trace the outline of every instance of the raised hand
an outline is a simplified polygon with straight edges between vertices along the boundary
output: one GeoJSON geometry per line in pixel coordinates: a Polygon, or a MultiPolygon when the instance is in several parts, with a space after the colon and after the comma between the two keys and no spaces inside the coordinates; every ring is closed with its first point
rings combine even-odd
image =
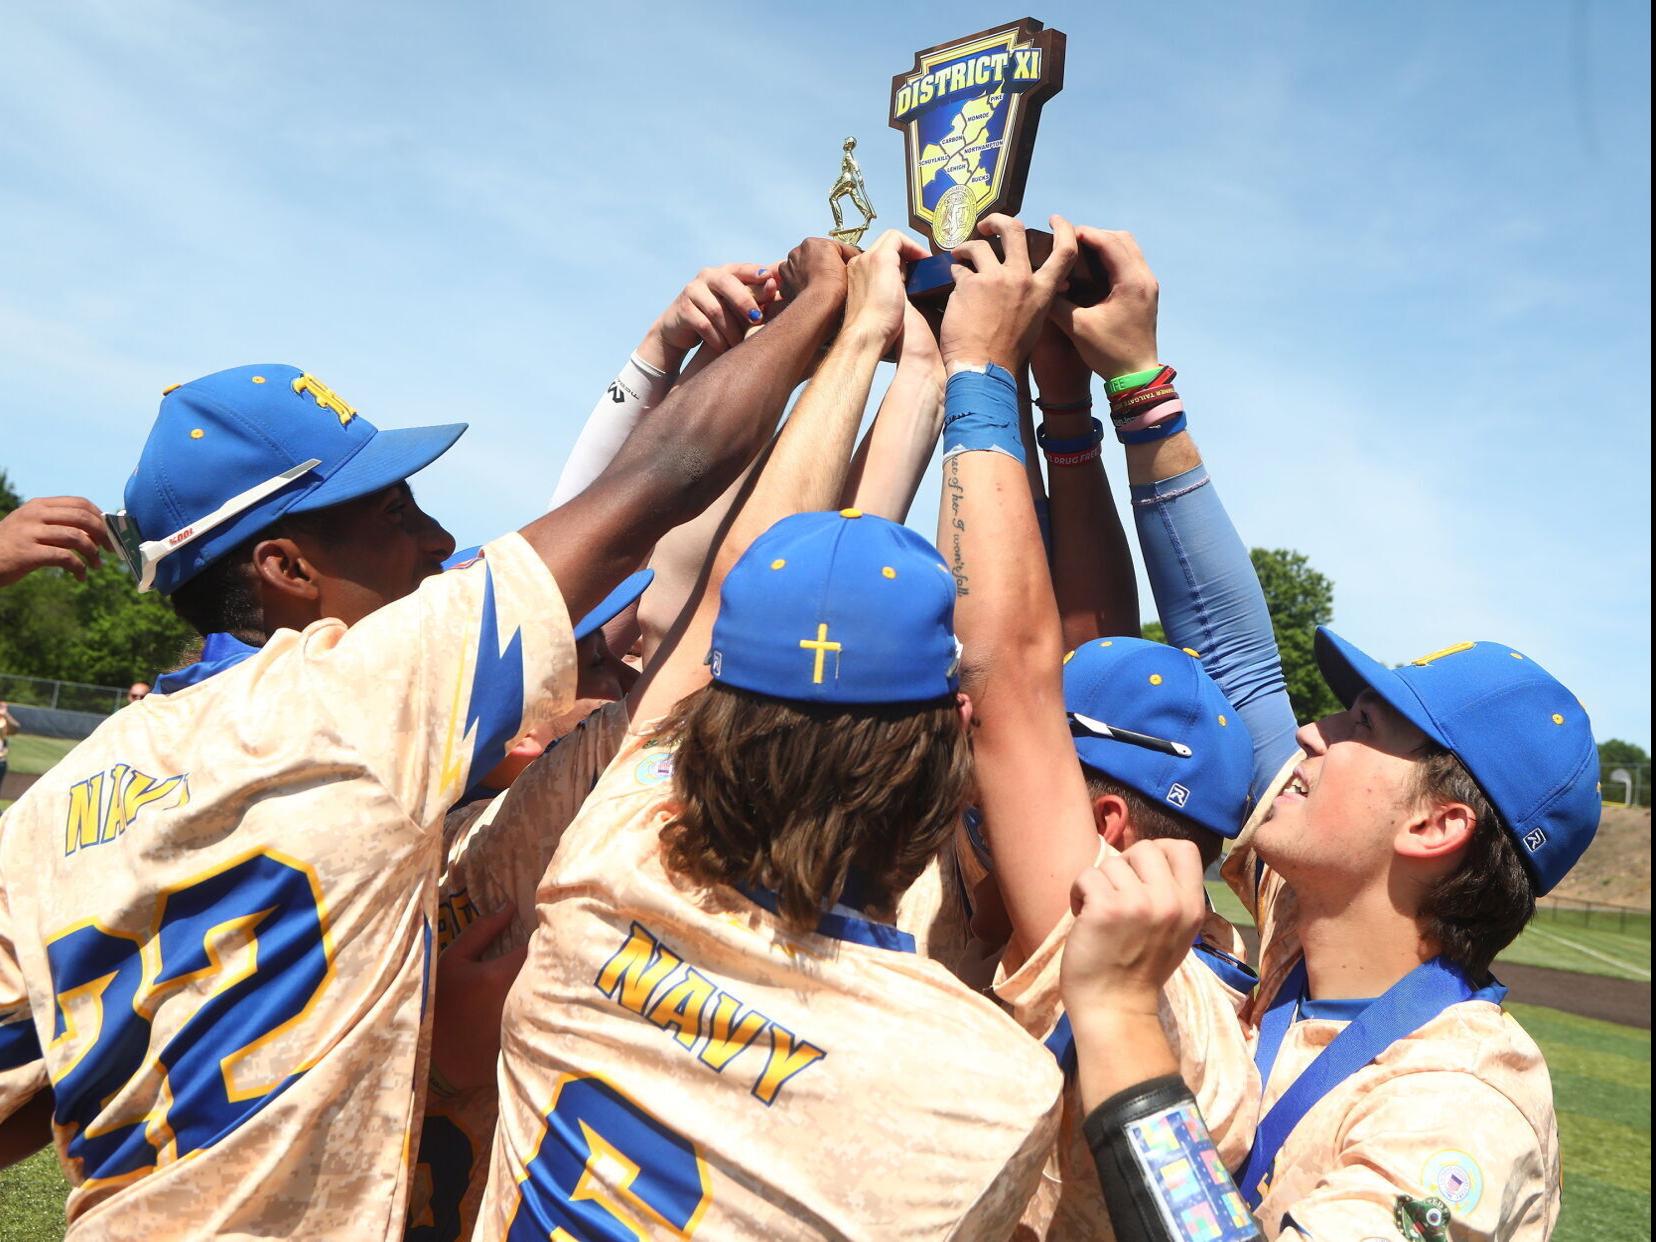
{"type": "Polygon", "coordinates": [[[1051,255],[1037,272],[1031,268],[1024,225],[1012,218],[998,213],[985,218],[978,227],[985,236],[999,236],[1005,260],[997,259],[987,240],[970,241],[953,250],[955,286],[944,317],[940,342],[945,365],[994,363],[1013,371],[1029,353],[1057,290],[1068,275],[1076,253],[1075,230],[1059,216],[1050,217],[1055,237],[1051,255]]]}
{"type": "Polygon", "coordinates": [[[10,586],[34,570],[49,567],[63,568],[84,582],[88,569],[101,566],[99,548],[114,551],[100,510],[87,499],[67,496],[29,499],[0,521],[0,587],[10,586]]]}
{"type": "Polygon", "coordinates": [[[780,266],[779,273],[784,298],[791,301],[806,295],[825,294],[843,304],[847,290],[847,262],[859,253],[855,249],[822,237],[808,237],[795,246],[780,266]]]}
{"type": "Polygon", "coordinates": [[[1066,1007],[1076,1025],[1103,1013],[1155,1016],[1161,989],[1189,951],[1204,914],[1202,865],[1197,847],[1189,841],[1154,839],[1138,842],[1122,853],[1109,855],[1098,868],[1086,868],[1076,878],[1070,895],[1075,921],[1067,939],[1061,969],[1061,989],[1066,1007]]]}
{"type": "Polygon", "coordinates": [[[748,329],[762,322],[766,309],[780,298],[780,279],[774,268],[751,263],[733,263],[704,269],[678,294],[654,324],[641,354],[647,362],[664,370],[675,370],[686,354],[700,342],[716,355],[740,342],[748,329]],[[660,351],[660,357],[653,356],[652,344],[660,351]]]}
{"type": "MultiPolygon", "coordinates": [[[[1044,401],[1068,404],[1085,400],[1089,395],[1092,372],[1073,342],[1055,323],[1056,308],[1044,322],[1033,347],[1030,358],[1031,369],[1040,398],[1044,401]]],[[[1081,410],[1076,416],[1084,421],[1090,414],[1081,410]]],[[[1046,417],[1050,422],[1054,415],[1049,412],[1046,417]]],[[[1058,304],[1061,298],[1054,301],[1054,309],[1058,304]]]]}
{"type": "Polygon", "coordinates": [[[1105,380],[1156,366],[1158,362],[1156,332],[1159,286],[1132,234],[1122,231],[1114,232],[1083,226],[1075,230],[1078,241],[1099,255],[1111,289],[1107,297],[1091,307],[1078,307],[1060,294],[1053,302],[1049,317],[1074,343],[1088,366],[1105,380]]]}
{"type": "Polygon", "coordinates": [[[925,258],[927,253],[919,243],[899,230],[893,229],[884,232],[868,250],[852,258],[847,265],[848,290],[843,331],[864,333],[877,344],[882,355],[904,330],[905,310],[909,306],[903,270],[903,262],[925,258]]]}

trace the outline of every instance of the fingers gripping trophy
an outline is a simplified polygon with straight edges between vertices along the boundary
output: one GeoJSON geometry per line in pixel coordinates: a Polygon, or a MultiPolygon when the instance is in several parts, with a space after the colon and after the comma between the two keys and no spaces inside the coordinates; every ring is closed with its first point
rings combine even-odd
{"type": "Polygon", "coordinates": [[[844,142],[842,162],[838,178],[830,189],[828,200],[835,224],[828,235],[835,240],[850,246],[858,246],[878,213],[871,206],[861,170],[853,154],[857,144],[855,137],[847,137],[844,142]],[[860,225],[845,227],[840,201],[847,197],[864,218],[860,225]]]}

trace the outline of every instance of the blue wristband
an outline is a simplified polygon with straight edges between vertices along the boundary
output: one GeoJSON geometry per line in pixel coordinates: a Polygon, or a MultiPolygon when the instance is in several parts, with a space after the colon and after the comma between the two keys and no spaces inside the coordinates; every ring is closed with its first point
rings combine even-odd
{"type": "Polygon", "coordinates": [[[960,370],[950,376],[947,383],[943,434],[943,458],[967,451],[1000,451],[1022,464],[1026,459],[1019,423],[1016,383],[1007,369],[989,363],[984,371],[960,370]]]}
{"type": "Polygon", "coordinates": [[[1182,411],[1174,418],[1134,432],[1117,432],[1117,438],[1120,443],[1127,445],[1148,443],[1174,435],[1186,429],[1186,415],[1182,411]]]}
{"type": "Polygon", "coordinates": [[[1038,445],[1045,454],[1081,452],[1101,444],[1103,431],[1101,421],[1095,418],[1091,422],[1091,431],[1089,435],[1079,437],[1059,438],[1049,438],[1044,423],[1037,428],[1036,435],[1038,445]]]}

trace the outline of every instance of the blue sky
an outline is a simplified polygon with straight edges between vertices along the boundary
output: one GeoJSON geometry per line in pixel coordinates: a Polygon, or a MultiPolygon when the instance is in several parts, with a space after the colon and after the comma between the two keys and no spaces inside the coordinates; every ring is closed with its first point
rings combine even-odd
{"type": "MultiPolygon", "coordinates": [[[[841,137],[853,133],[882,224],[900,222],[901,141],[884,123],[889,80],[920,48],[1021,14],[981,3],[938,5],[128,4],[10,5],[0,17],[0,346],[0,461],[24,493],[78,492],[114,508],[164,385],[245,361],[293,361],[317,373],[382,426],[469,419],[472,432],[417,482],[421,500],[469,544],[533,516],[595,397],[663,303],[704,263],[780,257],[802,234],[822,230],[841,137]]],[[[1336,584],[1336,626],[1375,655],[1395,662],[1467,638],[1498,638],[1532,653],[1578,692],[1601,735],[1650,743],[1650,12],[1642,3],[1578,0],[1571,4],[1051,4],[1035,14],[1069,34],[1068,84],[1043,117],[1025,212],[1135,230],[1163,284],[1161,353],[1177,366],[1195,432],[1246,541],[1302,549],[1336,584]]],[[[931,483],[917,501],[916,524],[930,525],[931,483]]]]}

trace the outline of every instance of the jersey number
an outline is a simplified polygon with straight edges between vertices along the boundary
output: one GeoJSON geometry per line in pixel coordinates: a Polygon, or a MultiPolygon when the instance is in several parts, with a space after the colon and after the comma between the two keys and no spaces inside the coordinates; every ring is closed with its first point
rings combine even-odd
{"type": "Polygon", "coordinates": [[[562,1081],[536,1154],[520,1187],[521,1197],[508,1234],[508,1242],[588,1242],[634,1242],[672,1231],[671,1236],[688,1239],[697,1227],[709,1197],[705,1167],[694,1145],[671,1131],[598,1078],[571,1078],[562,1081]]]}
{"type": "Polygon", "coordinates": [[[55,999],[52,1050],[56,1123],[77,1131],[67,1147],[70,1157],[83,1160],[87,1180],[125,1177],[152,1169],[163,1152],[172,1160],[218,1142],[297,1080],[306,1066],[294,1064],[275,1074],[239,1070],[240,1062],[304,1013],[327,979],[330,965],[316,886],[309,870],[267,854],[256,854],[195,882],[159,895],[154,933],[147,937],[116,934],[89,923],[60,934],[46,946],[55,999]],[[218,977],[212,992],[149,1062],[151,1027],[158,1003],[181,987],[210,976],[218,977]],[[233,930],[250,941],[237,971],[222,971],[223,936],[233,930]],[[147,1112],[131,1109],[126,1120],[110,1105],[142,1075],[136,1097],[159,1102],[147,1112]]]}

